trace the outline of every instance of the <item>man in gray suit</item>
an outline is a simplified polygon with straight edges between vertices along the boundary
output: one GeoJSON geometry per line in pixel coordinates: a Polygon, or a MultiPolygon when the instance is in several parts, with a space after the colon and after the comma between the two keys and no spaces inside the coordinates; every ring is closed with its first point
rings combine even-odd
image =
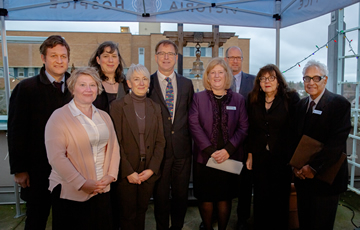
{"type": "MultiPolygon", "coordinates": [[[[241,49],[236,46],[230,46],[226,51],[225,56],[225,60],[229,65],[232,71],[234,77],[234,81],[231,89],[236,92],[241,94],[247,101],[247,97],[253,88],[255,79],[255,76],[243,72],[242,69],[243,54],[241,49]]],[[[239,177],[238,200],[237,214],[238,216],[238,224],[237,228],[242,230],[247,229],[247,220],[250,216],[251,201],[252,191],[252,173],[244,167],[239,177]]],[[[246,162],[246,159],[243,159],[243,162],[246,162]]],[[[247,156],[247,154],[244,155],[247,156]]]]}

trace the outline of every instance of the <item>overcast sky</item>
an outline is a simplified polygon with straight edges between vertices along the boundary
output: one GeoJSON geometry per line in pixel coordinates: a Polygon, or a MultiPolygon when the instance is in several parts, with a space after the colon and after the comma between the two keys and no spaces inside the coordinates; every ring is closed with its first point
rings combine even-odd
{"type": "MultiPolygon", "coordinates": [[[[280,30],[280,68],[283,72],[317,50],[316,46],[320,47],[327,43],[328,39],[328,27],[330,23],[330,14],[329,14],[289,27],[280,30]]],[[[241,38],[250,38],[250,74],[256,74],[261,67],[269,63],[275,63],[275,30],[271,29],[225,26],[220,26],[220,32],[234,32],[241,38]]],[[[92,32],[120,32],[120,26],[129,26],[132,33],[138,34],[138,23],[102,22],[28,22],[6,21],[7,30],[46,31],[69,31],[92,32]]],[[[345,8],[345,21],[348,29],[359,26],[359,21],[358,17],[359,9],[359,3],[345,8]]],[[[345,79],[349,81],[355,81],[356,65],[356,59],[347,59],[345,63],[345,79]]],[[[302,68],[306,62],[302,62],[300,67],[296,67],[284,73],[287,81],[300,81],[302,76],[301,74],[302,68]]],[[[204,25],[184,24],[184,31],[211,31],[211,25],[204,25]]],[[[326,64],[327,60],[327,49],[325,48],[317,52],[311,59],[316,59],[326,64]]],[[[161,23],[161,32],[166,31],[177,31],[177,24],[173,23],[161,23]]],[[[358,40],[357,31],[346,34],[349,39],[354,41],[351,44],[356,54],[358,40]]],[[[351,55],[348,41],[345,45],[345,55],[351,55]]]]}

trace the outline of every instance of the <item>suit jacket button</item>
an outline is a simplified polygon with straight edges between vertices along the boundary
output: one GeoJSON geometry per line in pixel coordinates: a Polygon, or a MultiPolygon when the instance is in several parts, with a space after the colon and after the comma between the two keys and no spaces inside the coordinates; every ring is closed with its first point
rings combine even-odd
{"type": "Polygon", "coordinates": [[[170,132],[173,134],[174,134],[174,131],[170,132]]]}
{"type": "Polygon", "coordinates": [[[168,120],[171,120],[171,117],[168,117],[168,120]]]}

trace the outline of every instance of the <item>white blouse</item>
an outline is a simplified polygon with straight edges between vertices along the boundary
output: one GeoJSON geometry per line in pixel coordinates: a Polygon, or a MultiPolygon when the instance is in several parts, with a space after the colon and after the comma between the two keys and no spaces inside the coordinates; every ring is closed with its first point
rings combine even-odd
{"type": "Polygon", "coordinates": [[[76,106],[73,99],[69,104],[70,110],[73,116],[77,118],[83,126],[86,131],[88,135],[91,146],[96,172],[97,180],[100,180],[104,175],[103,170],[105,155],[106,146],[109,139],[109,131],[106,124],[100,115],[96,107],[92,105],[92,119],[89,118],[80,111],[76,106]]]}

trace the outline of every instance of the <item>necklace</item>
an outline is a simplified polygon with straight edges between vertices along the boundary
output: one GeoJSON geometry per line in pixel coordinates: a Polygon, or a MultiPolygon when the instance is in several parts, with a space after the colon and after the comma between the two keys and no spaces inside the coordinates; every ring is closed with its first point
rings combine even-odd
{"type": "Polygon", "coordinates": [[[145,119],[146,115],[142,118],[140,117],[136,111],[135,112],[137,117],[141,120],[145,119]]]}
{"type": "Polygon", "coordinates": [[[274,97],[274,99],[269,102],[267,101],[266,100],[265,98],[265,103],[270,104],[276,99],[274,97]]]}
{"type": "Polygon", "coordinates": [[[115,85],[117,82],[112,83],[108,81],[104,81],[108,84],[111,85],[115,85]]]}
{"type": "Polygon", "coordinates": [[[222,99],[224,97],[225,93],[225,92],[221,95],[223,96],[218,96],[214,94],[214,97],[219,100],[220,99],[222,99]]]}

